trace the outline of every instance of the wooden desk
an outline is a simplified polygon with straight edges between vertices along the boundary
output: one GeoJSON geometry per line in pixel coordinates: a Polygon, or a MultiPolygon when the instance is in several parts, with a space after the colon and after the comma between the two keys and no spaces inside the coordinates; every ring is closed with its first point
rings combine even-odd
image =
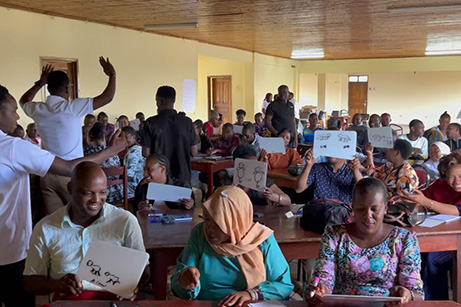
{"type": "Polygon", "coordinates": [[[208,185],[207,198],[212,194],[214,186],[213,174],[218,171],[221,170],[234,167],[234,161],[231,159],[225,159],[216,161],[212,160],[202,159],[198,160],[194,158],[191,162],[191,169],[196,171],[205,172],[207,177],[207,187],[208,185]]]}
{"type": "MultiPolygon", "coordinates": [[[[138,220],[140,224],[146,249],[151,256],[150,263],[153,288],[157,299],[166,299],[167,266],[176,265],[176,259],[187,242],[190,232],[195,225],[203,221],[198,215],[202,212],[201,208],[186,212],[193,215],[193,221],[166,225],[162,224],[149,222],[148,211],[138,211],[138,220]]],[[[318,245],[322,234],[304,230],[300,225],[299,217],[287,219],[283,214],[289,210],[287,207],[261,206],[255,208],[255,212],[264,213],[263,217],[257,220],[274,230],[274,235],[286,259],[297,259],[316,258],[318,254],[318,245]]],[[[444,251],[451,251],[456,252],[461,246],[461,220],[442,224],[434,228],[414,227],[417,234],[421,252],[444,251]]],[[[455,253],[454,262],[454,273],[456,284],[454,291],[454,297],[457,301],[461,301],[461,270],[457,270],[457,263],[461,263],[461,253],[455,253]]],[[[182,210],[168,210],[172,213],[186,213],[182,210]]]]}
{"type": "MultiPolygon", "coordinates": [[[[122,306],[154,307],[216,307],[218,302],[212,301],[202,301],[194,300],[190,301],[186,300],[160,301],[157,300],[153,301],[148,300],[144,301],[140,301],[128,302],[130,301],[115,302],[117,306],[124,307],[122,306]]],[[[108,307],[108,301],[59,301],[51,304],[51,307],[108,307]]],[[[423,301],[421,302],[411,302],[404,306],[409,307],[456,307],[461,305],[452,301],[423,301]]],[[[306,307],[307,303],[300,301],[282,301],[282,303],[288,307],[306,307]]],[[[247,307],[247,303],[242,306],[247,307]]]]}
{"type": "Polygon", "coordinates": [[[296,187],[297,176],[293,176],[288,173],[287,169],[271,169],[273,170],[268,170],[267,176],[274,181],[274,182],[278,187],[282,187],[295,189],[296,187]]]}

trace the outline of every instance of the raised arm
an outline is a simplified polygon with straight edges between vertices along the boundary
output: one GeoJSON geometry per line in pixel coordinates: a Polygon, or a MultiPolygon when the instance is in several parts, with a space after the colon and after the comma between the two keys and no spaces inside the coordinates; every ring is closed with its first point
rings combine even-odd
{"type": "Polygon", "coordinates": [[[22,95],[19,101],[21,108],[23,108],[24,104],[33,100],[35,96],[41,88],[45,85],[46,85],[48,76],[54,69],[51,65],[47,65],[42,67],[42,71],[39,80],[35,82],[33,86],[26,92],[22,95]]]}
{"type": "Polygon", "coordinates": [[[309,184],[307,184],[310,172],[316,160],[313,156],[313,150],[311,150],[307,153],[306,158],[306,164],[302,172],[298,178],[297,177],[295,192],[300,193],[307,189],[308,185],[309,184]]]}
{"type": "Polygon", "coordinates": [[[111,63],[110,64],[109,58],[105,59],[102,56],[98,59],[103,69],[105,74],[109,77],[108,83],[104,91],[98,96],[94,97],[93,102],[93,109],[95,110],[104,106],[112,101],[115,94],[116,86],[116,73],[115,69],[111,63]]]}
{"type": "Polygon", "coordinates": [[[125,135],[119,129],[114,135],[113,139],[113,143],[109,147],[102,151],[96,154],[72,160],[68,161],[55,156],[55,158],[48,172],[64,176],[71,176],[72,171],[76,165],[84,161],[88,161],[100,164],[112,156],[119,153],[121,151],[126,148],[127,145],[125,135]]]}

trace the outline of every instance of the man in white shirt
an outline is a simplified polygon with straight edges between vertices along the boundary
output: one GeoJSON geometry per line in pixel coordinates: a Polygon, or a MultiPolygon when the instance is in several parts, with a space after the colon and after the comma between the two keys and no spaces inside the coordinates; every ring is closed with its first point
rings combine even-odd
{"type": "MultiPolygon", "coordinates": [[[[100,288],[80,279],[76,274],[79,266],[92,242],[96,240],[108,242],[112,244],[138,250],[145,251],[141,230],[135,216],[127,211],[106,203],[107,195],[107,179],[105,174],[99,166],[92,162],[82,162],[73,169],[69,190],[71,194],[71,202],[66,206],[57,210],[52,214],[42,219],[35,227],[31,238],[24,271],[24,285],[27,290],[38,295],[53,293],[62,296],[79,296],[84,290],[97,291],[104,291],[100,288]]],[[[95,293],[100,297],[92,297],[92,299],[111,298],[107,293],[95,293]]],[[[140,283],[147,281],[149,274],[146,268],[140,283]]]]}
{"type": "Polygon", "coordinates": [[[409,124],[410,131],[409,134],[405,134],[400,136],[399,139],[403,139],[407,141],[411,144],[413,148],[417,148],[421,149],[421,153],[426,159],[428,156],[428,143],[427,139],[423,137],[425,128],[423,122],[417,119],[413,119],[409,124]]]}
{"type": "Polygon", "coordinates": [[[0,251],[0,307],[2,303],[7,307],[12,306],[35,306],[33,297],[25,292],[22,285],[22,275],[30,236],[32,232],[32,226],[30,196],[29,175],[34,174],[43,177],[48,171],[65,176],[70,176],[72,170],[80,161],[92,161],[98,164],[127,147],[125,137],[119,133],[112,146],[96,155],[70,161],[63,160],[22,139],[6,135],[16,130],[18,117],[16,100],[11,96],[6,88],[0,85],[0,251]]]}
{"type": "MultiPolygon", "coordinates": [[[[110,61],[100,57],[99,61],[105,73],[110,79],[105,89],[99,96],[92,98],[78,98],[69,100],[71,83],[66,73],[62,71],[53,71],[53,67],[49,65],[43,67],[40,78],[21,98],[19,102],[26,115],[33,119],[40,133],[42,140],[42,148],[63,159],[70,160],[83,157],[81,121],[84,116],[105,105],[112,101],[116,87],[116,72],[110,61]],[[46,83],[50,94],[45,102],[32,102],[33,98],[46,83]]],[[[55,210],[65,205],[70,199],[67,190],[67,184],[70,178],[49,174],[42,179],[40,183],[43,195],[46,214],[50,214],[55,210]]]]}

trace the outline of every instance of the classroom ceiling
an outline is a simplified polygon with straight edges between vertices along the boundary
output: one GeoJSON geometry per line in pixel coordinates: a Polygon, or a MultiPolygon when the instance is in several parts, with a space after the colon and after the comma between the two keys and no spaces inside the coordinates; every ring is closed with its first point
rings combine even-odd
{"type": "Polygon", "coordinates": [[[293,51],[324,52],[324,59],[352,59],[375,58],[414,57],[424,56],[426,48],[451,49],[461,49],[461,0],[455,0],[328,0],[171,0],[30,0],[0,0],[0,6],[9,7],[57,16],[118,26],[143,31],[145,25],[197,23],[198,29],[181,29],[157,30],[153,33],[190,39],[212,44],[236,48],[286,58],[290,58],[293,51]]]}

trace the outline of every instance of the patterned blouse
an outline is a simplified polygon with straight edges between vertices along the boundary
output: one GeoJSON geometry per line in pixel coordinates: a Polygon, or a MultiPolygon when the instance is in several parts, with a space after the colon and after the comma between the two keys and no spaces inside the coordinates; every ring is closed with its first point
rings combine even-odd
{"type": "Polygon", "coordinates": [[[326,227],[319,246],[319,257],[316,263],[314,277],[318,277],[323,285],[333,294],[381,296],[389,296],[389,290],[395,286],[400,285],[423,296],[423,283],[420,276],[421,262],[419,245],[415,233],[399,227],[395,227],[384,242],[370,248],[361,248],[354,243],[347,233],[346,225],[335,225],[326,227]]]}
{"type": "Polygon", "coordinates": [[[382,181],[386,185],[388,192],[388,196],[391,197],[395,194],[400,193],[409,194],[416,190],[419,184],[419,181],[416,173],[412,166],[408,162],[401,167],[396,169],[395,170],[392,165],[385,164],[377,168],[373,165],[368,166],[368,175],[372,177],[376,178],[382,181]]]}

